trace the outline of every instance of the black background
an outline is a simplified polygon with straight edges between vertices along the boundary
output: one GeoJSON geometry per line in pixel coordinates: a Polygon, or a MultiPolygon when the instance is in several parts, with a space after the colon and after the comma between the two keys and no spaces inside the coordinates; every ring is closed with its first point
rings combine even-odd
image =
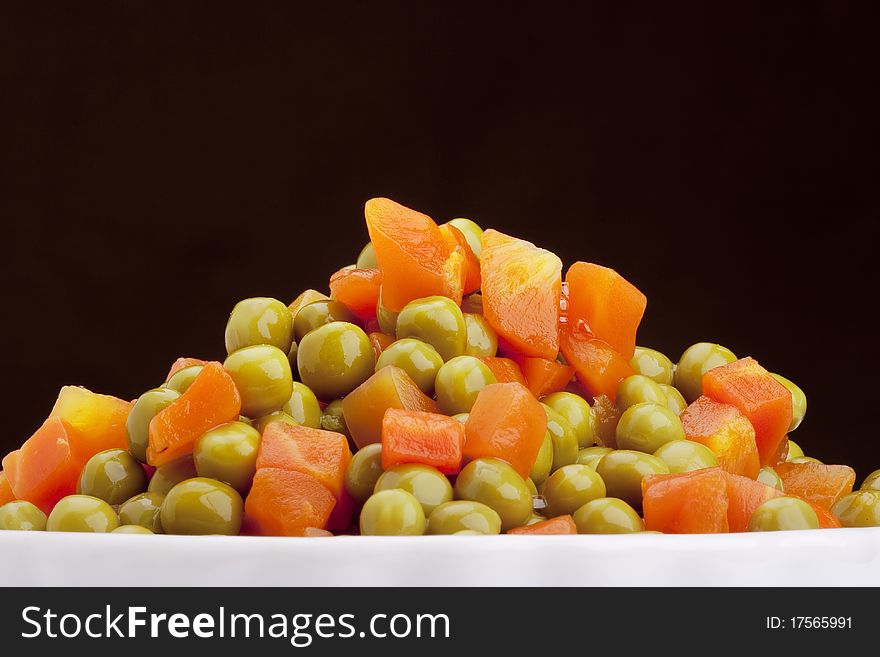
{"type": "Polygon", "coordinates": [[[615,267],[647,293],[649,304],[639,341],[677,357],[690,342],[716,340],[801,383],[811,401],[807,421],[793,437],[819,459],[854,464],[862,476],[880,465],[874,415],[877,403],[875,325],[877,216],[874,90],[877,86],[874,22],[850,2],[775,3],[760,13],[739,3],[704,7],[490,3],[217,3],[5,3],[0,18],[0,191],[3,373],[0,377],[3,451],[20,444],[47,415],[60,385],[73,383],[131,399],[159,382],[178,355],[221,358],[225,316],[240,297],[265,294],[289,301],[305,287],[325,287],[330,272],[353,261],[366,238],[361,206],[371,196],[389,196],[442,220],[461,215],[554,249],[567,265],[582,258],[615,267]]]}

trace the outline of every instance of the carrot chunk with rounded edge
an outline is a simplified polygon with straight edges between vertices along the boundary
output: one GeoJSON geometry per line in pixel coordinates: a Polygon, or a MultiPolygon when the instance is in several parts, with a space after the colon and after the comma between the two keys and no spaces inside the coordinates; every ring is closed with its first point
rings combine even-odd
{"type": "Polygon", "coordinates": [[[365,322],[376,316],[376,310],[382,278],[381,272],[377,269],[358,269],[344,268],[336,272],[331,276],[329,284],[330,289],[335,298],[346,306],[360,319],[365,322]]]}
{"type": "Polygon", "coordinates": [[[556,255],[529,242],[511,237],[491,229],[484,231],[482,239],[483,249],[481,257],[481,290],[484,316],[503,342],[521,355],[554,359],[559,350],[558,320],[561,289],[561,261],[556,255]]]}
{"type": "Polygon", "coordinates": [[[770,464],[778,452],[779,444],[786,435],[792,419],[792,397],[790,392],[753,358],[747,357],[710,370],[703,375],[702,382],[703,394],[719,402],[732,405],[738,408],[752,424],[755,430],[757,445],[762,465],[770,464]]]}
{"type": "Polygon", "coordinates": [[[627,360],[632,359],[636,344],[636,332],[646,309],[647,299],[644,294],[614,270],[594,263],[577,262],[569,268],[565,278],[568,285],[568,297],[567,316],[570,323],[575,326],[583,321],[591,334],[607,343],[627,360]]]}
{"type": "Polygon", "coordinates": [[[716,456],[720,467],[730,473],[755,479],[761,466],[755,438],[755,432],[749,420],[734,406],[717,402],[705,396],[701,396],[683,411],[680,417],[687,439],[706,445],[716,456]]]}
{"type": "Polygon", "coordinates": [[[292,318],[295,318],[298,313],[304,306],[317,301],[329,300],[329,297],[323,293],[313,289],[308,289],[304,291],[294,299],[288,307],[291,313],[292,318]]]}
{"type": "Polygon", "coordinates": [[[352,438],[359,449],[368,444],[381,441],[383,417],[389,408],[438,413],[439,409],[435,401],[423,393],[405,371],[395,366],[387,366],[380,369],[366,381],[345,397],[342,403],[343,415],[352,438]]]}
{"type": "Polygon", "coordinates": [[[645,529],[677,534],[706,533],[724,533],[729,530],[728,511],[728,487],[726,475],[720,468],[708,468],[687,473],[664,475],[649,475],[642,480],[643,506],[645,529]]]}
{"type": "Polygon", "coordinates": [[[464,425],[448,416],[438,414],[389,408],[384,415],[382,426],[382,448],[381,452],[383,469],[387,470],[394,466],[409,463],[417,463],[434,467],[444,474],[456,474],[460,469],[462,460],[465,437],[464,425]]]}
{"type": "Polygon", "coordinates": [[[754,511],[765,501],[784,495],[781,491],[750,478],[725,472],[728,486],[727,492],[728,496],[728,523],[730,532],[743,532],[748,531],[749,522],[754,511]]]}
{"type": "Polygon", "coordinates": [[[325,528],[336,502],[334,495],[317,479],[301,472],[272,468],[259,468],[255,474],[252,486],[245,502],[245,512],[249,531],[257,534],[273,536],[302,536],[308,528],[325,528]]]}
{"type": "Polygon", "coordinates": [[[15,500],[15,495],[4,471],[0,471],[0,506],[15,500]]]}
{"type": "Polygon", "coordinates": [[[518,364],[513,360],[508,358],[488,356],[478,357],[489,369],[495,377],[497,382],[501,383],[514,382],[520,383],[526,386],[526,380],[518,364]]]}
{"type": "Polygon", "coordinates": [[[149,427],[148,461],[150,465],[159,466],[191,453],[195,442],[203,433],[216,426],[239,418],[241,407],[241,398],[232,379],[219,362],[208,362],[187,390],[178,398],[152,418],[149,427]]]}
{"type": "Polygon", "coordinates": [[[3,468],[16,499],[29,501],[48,514],[56,502],[63,497],[74,493],[81,468],[72,452],[69,440],[72,436],[72,429],[59,417],[49,417],[37,431],[17,450],[7,455],[3,461],[3,468]]]}
{"type": "Polygon", "coordinates": [[[365,203],[365,216],[369,234],[383,278],[382,303],[389,311],[398,312],[409,302],[415,299],[436,295],[446,296],[461,304],[464,258],[463,253],[457,249],[450,252],[449,246],[435,222],[428,216],[385,198],[373,198],[365,203]]]}
{"type": "Polygon", "coordinates": [[[394,337],[388,335],[380,332],[371,332],[368,337],[369,337],[374,356],[377,360],[383,351],[395,341],[394,337]]]}
{"type": "Polygon", "coordinates": [[[575,327],[567,326],[560,331],[560,348],[565,358],[574,368],[578,381],[588,394],[593,397],[603,395],[615,402],[619,382],[634,373],[629,361],[616,351],[607,343],[575,327]]]}
{"type": "Polygon", "coordinates": [[[775,469],[782,480],[784,489],[787,494],[798,496],[820,507],[828,509],[839,499],[852,491],[855,480],[855,472],[851,467],[842,465],[829,465],[809,462],[803,463],[793,463],[789,462],[777,465],[775,469]]]}
{"type": "Polygon", "coordinates": [[[486,457],[494,457],[507,461],[523,478],[527,478],[543,443],[548,418],[543,407],[526,387],[518,382],[492,384],[481,390],[465,424],[466,438],[464,448],[464,457],[469,460],[486,457]]]}
{"type": "Polygon", "coordinates": [[[94,393],[83,387],[63,386],[60,391],[50,415],[61,418],[71,430],[68,439],[76,463],[81,467],[93,456],[99,452],[114,448],[127,449],[126,419],[134,403],[111,396],[94,393]]]}
{"type": "Polygon", "coordinates": [[[574,367],[561,363],[554,359],[528,357],[518,359],[520,368],[529,388],[538,399],[553,393],[564,390],[573,377],[575,372],[574,367]]]}
{"type": "Polygon", "coordinates": [[[456,226],[449,224],[438,226],[449,247],[450,252],[460,247],[463,257],[463,294],[469,294],[480,289],[481,283],[481,272],[480,259],[475,255],[463,233],[456,226]]]}
{"type": "Polygon", "coordinates": [[[571,515],[562,515],[527,526],[519,527],[508,530],[508,534],[520,535],[569,534],[577,534],[577,527],[571,515]]]}
{"type": "Polygon", "coordinates": [[[284,422],[270,422],[263,431],[256,463],[257,468],[274,468],[301,472],[315,477],[339,499],[343,494],[345,473],[351,458],[351,453],[346,436],[342,434],[284,422]]]}
{"type": "Polygon", "coordinates": [[[165,379],[166,383],[171,377],[179,371],[188,367],[207,364],[205,363],[208,362],[197,358],[187,357],[180,357],[173,362],[165,379]]]}

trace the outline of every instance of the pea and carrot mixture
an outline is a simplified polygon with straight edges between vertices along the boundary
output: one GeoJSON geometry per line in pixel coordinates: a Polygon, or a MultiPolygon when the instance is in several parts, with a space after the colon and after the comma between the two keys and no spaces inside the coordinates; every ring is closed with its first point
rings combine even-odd
{"type": "Polygon", "coordinates": [[[702,342],[689,347],[675,363],[661,352],[637,345],[637,331],[648,304],[644,294],[615,270],[581,261],[564,270],[559,257],[526,241],[457,218],[443,224],[388,199],[375,198],[365,204],[369,241],[352,265],[331,274],[327,291],[304,290],[289,304],[270,298],[248,298],[234,306],[225,329],[225,360],[178,357],[162,382],[132,402],[70,386],[63,387],[48,418],[21,447],[3,457],[0,475],[0,529],[86,532],[308,536],[331,535],[709,533],[880,526],[880,470],[870,474],[854,492],[855,472],[845,465],[826,465],[804,453],[789,436],[804,420],[807,397],[793,382],[717,344],[702,342]]]}

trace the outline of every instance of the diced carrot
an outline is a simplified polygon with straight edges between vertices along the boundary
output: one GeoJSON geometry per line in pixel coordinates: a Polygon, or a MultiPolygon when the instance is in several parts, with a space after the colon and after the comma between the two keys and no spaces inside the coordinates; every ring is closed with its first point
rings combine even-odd
{"type": "Polygon", "coordinates": [[[519,527],[508,530],[507,534],[524,535],[565,534],[577,534],[577,528],[571,515],[562,515],[527,526],[519,527]]]}
{"type": "Polygon", "coordinates": [[[547,416],[544,408],[524,385],[517,383],[496,383],[485,387],[479,394],[465,424],[466,438],[464,448],[464,457],[469,460],[486,457],[494,457],[506,461],[525,479],[528,475],[543,443],[547,424],[547,416]]]}
{"type": "Polygon", "coordinates": [[[370,342],[372,347],[375,359],[377,360],[383,351],[395,341],[395,338],[386,334],[379,332],[371,332],[369,335],[370,342]]]}
{"type": "Polygon", "coordinates": [[[755,430],[757,445],[762,465],[771,464],[778,452],[780,443],[786,435],[792,419],[792,394],[754,359],[747,357],[707,371],[702,377],[702,386],[703,394],[719,402],[732,405],[738,408],[752,424],[755,430]]]}
{"type": "Polygon", "coordinates": [[[759,471],[760,465],[754,430],[748,419],[734,406],[717,402],[705,396],[701,396],[684,410],[680,417],[686,436],[690,440],[701,443],[710,449],[716,456],[720,467],[730,473],[754,479],[759,471]]]}
{"type": "Polygon", "coordinates": [[[0,506],[1,506],[16,499],[13,491],[5,472],[0,471],[0,506]]]}
{"type": "Polygon", "coordinates": [[[166,382],[170,380],[172,376],[181,370],[193,366],[202,365],[206,364],[207,361],[191,357],[180,357],[173,363],[165,379],[166,382]]]}
{"type": "Polygon", "coordinates": [[[489,369],[493,374],[499,383],[516,382],[526,386],[526,380],[519,366],[514,360],[507,358],[491,356],[478,357],[489,369]]]}
{"type": "Polygon", "coordinates": [[[829,465],[810,462],[796,463],[788,462],[777,465],[775,469],[783,481],[783,486],[786,494],[798,496],[822,508],[829,509],[839,499],[852,491],[855,480],[855,472],[851,467],[842,465],[829,465]]]}
{"type": "Polygon", "coordinates": [[[208,362],[188,389],[179,397],[153,417],[149,426],[149,442],[147,454],[149,464],[159,466],[191,453],[195,442],[203,433],[216,426],[239,418],[241,407],[241,397],[232,379],[219,362],[208,362]]]}
{"type": "Polygon", "coordinates": [[[126,419],[134,403],[111,396],[94,393],[82,387],[64,386],[60,391],[50,415],[60,417],[71,430],[68,436],[71,451],[77,464],[81,467],[93,456],[99,452],[114,448],[127,449],[126,419]]]}
{"type": "Polygon", "coordinates": [[[462,252],[464,260],[463,271],[463,294],[469,294],[480,289],[481,283],[481,268],[479,258],[475,255],[463,233],[455,226],[449,223],[438,226],[451,251],[456,248],[460,248],[462,252]]]}
{"type": "Polygon", "coordinates": [[[719,468],[708,468],[680,474],[650,475],[642,480],[645,529],[678,534],[705,533],[724,533],[729,530],[728,511],[728,488],[726,474],[719,468]]]}
{"type": "Polygon", "coordinates": [[[331,292],[335,298],[346,306],[360,319],[365,322],[375,317],[380,288],[382,281],[382,273],[377,269],[357,269],[345,268],[338,271],[331,276],[329,285],[331,292]]]}
{"type": "Polygon", "coordinates": [[[753,513],[761,504],[770,499],[784,495],[778,490],[753,479],[725,472],[728,486],[727,492],[728,498],[728,520],[730,532],[743,532],[748,531],[749,522],[753,513]]]}
{"type": "Polygon", "coordinates": [[[386,411],[390,408],[438,413],[439,409],[436,402],[424,394],[405,371],[395,366],[387,366],[380,369],[366,381],[344,398],[342,404],[344,418],[352,438],[359,449],[368,444],[382,441],[382,422],[386,411]]]}
{"type": "Polygon", "coordinates": [[[574,367],[561,363],[554,359],[523,357],[517,360],[530,390],[539,399],[552,393],[564,390],[573,377],[575,372],[574,367]]]}
{"type": "Polygon", "coordinates": [[[441,414],[412,411],[389,408],[384,415],[382,426],[382,448],[381,452],[383,469],[387,470],[394,466],[409,463],[418,463],[434,467],[444,474],[455,474],[460,470],[462,459],[465,436],[464,425],[452,418],[441,414]]]}
{"type": "Polygon", "coordinates": [[[255,474],[252,486],[245,502],[245,511],[249,530],[256,534],[274,536],[303,536],[307,528],[315,528],[324,529],[336,503],[334,495],[317,479],[301,472],[271,468],[259,468],[255,474]]]}
{"type": "Polygon", "coordinates": [[[446,296],[461,304],[464,255],[459,249],[451,251],[438,226],[430,217],[385,198],[374,198],[366,202],[365,215],[370,237],[383,278],[382,303],[389,311],[398,312],[409,302],[415,299],[438,295],[446,296]]]}
{"type": "Polygon", "coordinates": [[[620,381],[634,373],[629,361],[616,351],[607,343],[575,327],[565,326],[560,332],[560,348],[565,358],[574,368],[578,381],[590,396],[595,397],[603,394],[612,401],[616,400],[617,389],[620,381]]]}
{"type": "Polygon", "coordinates": [[[807,500],[805,500],[813,509],[816,513],[819,523],[819,528],[824,529],[841,528],[841,522],[831,511],[807,500]]]}
{"type": "Polygon", "coordinates": [[[561,288],[561,261],[557,256],[526,241],[517,239],[491,229],[485,231],[482,238],[483,250],[481,257],[481,290],[484,316],[503,342],[521,355],[553,359],[559,351],[558,325],[561,288]]]}
{"type": "Polygon", "coordinates": [[[568,269],[565,279],[568,285],[567,316],[569,323],[576,327],[581,322],[585,323],[591,334],[607,343],[628,361],[633,358],[636,342],[636,332],[646,309],[647,301],[646,296],[614,270],[593,263],[577,262],[568,269]]]}
{"type": "Polygon", "coordinates": [[[780,442],[774,454],[772,454],[768,460],[768,466],[774,467],[779,464],[786,462],[789,450],[789,440],[786,435],[780,442]]]}
{"type": "Polygon", "coordinates": [[[291,317],[295,319],[297,314],[304,306],[317,301],[329,300],[329,297],[323,293],[313,289],[307,289],[294,299],[288,307],[291,313],[291,317]]]}
{"type": "Polygon", "coordinates": [[[72,434],[71,428],[59,417],[50,416],[36,432],[24,443],[20,449],[10,453],[3,459],[3,468],[16,499],[29,501],[48,514],[56,502],[65,496],[74,493],[81,468],[72,452],[69,440],[72,434]]]}
{"type": "Polygon", "coordinates": [[[332,492],[337,499],[341,498],[344,488],[344,478],[351,456],[347,438],[342,434],[284,422],[270,422],[263,431],[256,463],[256,468],[274,468],[300,472],[313,476],[332,492]]]}

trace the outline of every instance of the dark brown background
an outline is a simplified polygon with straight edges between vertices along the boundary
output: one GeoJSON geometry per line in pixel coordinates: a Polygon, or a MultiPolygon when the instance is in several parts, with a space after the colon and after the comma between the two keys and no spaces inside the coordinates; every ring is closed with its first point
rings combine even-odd
{"type": "Polygon", "coordinates": [[[800,3],[764,15],[741,7],[677,10],[627,7],[519,9],[512,3],[433,7],[378,3],[320,4],[307,10],[294,3],[114,3],[4,4],[0,24],[3,321],[2,450],[23,441],[48,412],[60,384],[73,383],[130,398],[159,383],[177,355],[222,357],[225,316],[239,297],[264,294],[290,300],[306,286],[323,287],[331,271],[353,260],[366,237],[361,206],[369,196],[387,195],[443,220],[461,215],[538,242],[569,262],[587,258],[616,268],[646,291],[650,303],[639,341],[677,356],[692,341],[716,340],[800,382],[811,400],[807,421],[794,437],[821,460],[854,463],[862,474],[880,466],[876,414],[877,166],[871,135],[878,117],[871,92],[877,85],[873,22],[846,2],[800,3]]]}

